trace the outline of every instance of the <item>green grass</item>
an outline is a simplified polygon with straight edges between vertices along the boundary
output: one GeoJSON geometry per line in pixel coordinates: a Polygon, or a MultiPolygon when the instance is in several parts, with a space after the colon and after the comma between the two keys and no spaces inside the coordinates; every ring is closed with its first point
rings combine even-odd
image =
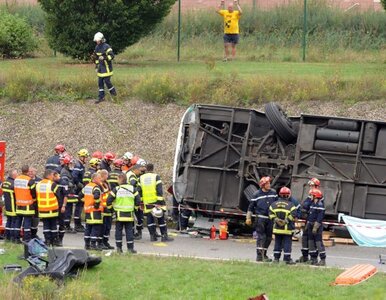
{"type": "MultiPolygon", "coordinates": [[[[347,287],[338,287],[329,285],[343,270],[328,268],[315,268],[303,266],[292,266],[268,264],[257,264],[248,262],[232,261],[210,261],[182,258],[164,258],[151,256],[134,255],[103,257],[103,262],[95,268],[85,271],[78,280],[68,280],[65,287],[55,291],[46,283],[40,283],[49,296],[50,291],[58,296],[69,295],[77,286],[79,294],[77,299],[90,299],[88,293],[91,289],[95,289],[95,299],[245,299],[265,292],[271,299],[371,299],[386,299],[385,274],[381,273],[358,285],[347,287]]],[[[0,256],[0,265],[18,262],[15,257],[18,252],[15,246],[7,247],[5,255],[0,256]]],[[[7,287],[8,291],[12,289],[9,283],[10,277],[0,273],[0,289],[7,287]]],[[[28,287],[35,287],[39,284],[35,282],[28,287]]],[[[39,299],[51,299],[42,297],[39,299]]]]}

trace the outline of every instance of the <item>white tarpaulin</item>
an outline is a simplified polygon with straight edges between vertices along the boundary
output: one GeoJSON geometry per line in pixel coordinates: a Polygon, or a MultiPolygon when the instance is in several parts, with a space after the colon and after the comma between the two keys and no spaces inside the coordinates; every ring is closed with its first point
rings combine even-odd
{"type": "Polygon", "coordinates": [[[339,214],[339,220],[342,219],[348,225],[347,228],[352,238],[359,246],[374,247],[386,247],[386,221],[375,220],[369,219],[362,219],[354,217],[343,215],[345,214],[339,214]]]}

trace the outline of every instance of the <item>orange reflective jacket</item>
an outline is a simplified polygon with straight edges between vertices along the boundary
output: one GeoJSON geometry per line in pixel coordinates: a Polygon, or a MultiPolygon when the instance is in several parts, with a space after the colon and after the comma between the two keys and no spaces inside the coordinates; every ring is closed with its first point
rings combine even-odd
{"type": "MultiPolygon", "coordinates": [[[[59,206],[58,201],[52,188],[53,182],[47,179],[43,179],[43,180],[39,182],[36,186],[37,197],[39,217],[44,218],[53,217],[57,217],[59,214],[58,209],[59,211],[59,206]]],[[[54,188],[57,189],[57,187],[54,188]]]]}

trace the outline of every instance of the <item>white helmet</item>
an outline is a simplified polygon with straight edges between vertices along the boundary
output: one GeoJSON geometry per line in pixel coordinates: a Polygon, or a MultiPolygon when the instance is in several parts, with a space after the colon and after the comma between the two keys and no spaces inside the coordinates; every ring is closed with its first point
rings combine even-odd
{"type": "Polygon", "coordinates": [[[131,152],[126,152],[122,157],[122,158],[127,160],[131,160],[134,156],[131,152]]]}
{"type": "Polygon", "coordinates": [[[104,39],[104,35],[100,32],[97,32],[94,36],[94,42],[101,41],[105,40],[104,39]]]}
{"type": "Polygon", "coordinates": [[[142,167],[146,167],[147,164],[145,160],[140,158],[136,163],[138,165],[142,167]]]}
{"type": "Polygon", "coordinates": [[[154,207],[151,212],[152,215],[156,218],[161,218],[163,215],[163,211],[162,209],[158,207],[154,207]]]}

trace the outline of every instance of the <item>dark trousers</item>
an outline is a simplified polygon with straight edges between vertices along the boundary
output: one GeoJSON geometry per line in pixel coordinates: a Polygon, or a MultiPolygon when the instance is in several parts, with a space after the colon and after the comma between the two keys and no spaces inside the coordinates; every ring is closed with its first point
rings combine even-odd
{"type": "MultiPolygon", "coordinates": [[[[149,212],[150,213],[146,213],[145,215],[147,219],[147,225],[150,235],[155,235],[156,233],[156,221],[153,215],[149,212]]],[[[157,218],[158,224],[160,228],[161,234],[162,235],[166,235],[167,233],[167,229],[165,219],[163,215],[161,218],[157,218]]]]}
{"type": "Polygon", "coordinates": [[[110,237],[110,233],[112,225],[112,216],[103,216],[103,240],[108,241],[109,237],[110,237]]]}
{"type": "Polygon", "coordinates": [[[58,238],[58,217],[53,217],[51,218],[42,218],[43,226],[43,233],[45,240],[46,244],[48,245],[58,238]]]}
{"type": "Polygon", "coordinates": [[[18,234],[19,234],[15,227],[16,227],[17,219],[17,217],[15,216],[7,216],[7,219],[5,229],[5,236],[6,240],[14,241],[19,237],[18,234]]]}
{"type": "Polygon", "coordinates": [[[63,239],[65,232],[65,213],[63,213],[59,212],[58,223],[58,236],[60,241],[63,241],[63,239]]]}
{"type": "Polygon", "coordinates": [[[309,252],[308,237],[308,224],[307,222],[304,229],[303,227],[302,234],[302,238],[301,240],[302,244],[301,253],[302,251],[302,256],[306,259],[308,259],[309,252]]]}
{"type": "Polygon", "coordinates": [[[135,214],[137,222],[136,225],[136,229],[137,231],[141,231],[143,228],[143,222],[144,214],[142,209],[141,208],[137,208],[139,209],[135,210],[135,214]]]}
{"type": "Polygon", "coordinates": [[[103,224],[89,224],[90,226],[90,237],[91,243],[100,242],[102,242],[102,238],[103,224]]]}
{"type": "Polygon", "coordinates": [[[189,218],[192,214],[192,210],[184,209],[183,209],[180,214],[179,217],[179,229],[181,230],[186,230],[189,224],[189,218]]]}
{"type": "Polygon", "coordinates": [[[325,259],[326,257],[326,253],[322,238],[323,226],[320,226],[316,234],[312,233],[313,224],[311,222],[308,228],[308,234],[309,254],[312,260],[318,259],[317,258],[319,253],[320,260],[321,259],[325,259]]]}
{"type": "Polygon", "coordinates": [[[31,239],[31,234],[32,220],[34,216],[30,215],[24,215],[26,216],[20,215],[18,215],[16,221],[16,231],[19,231],[20,233],[20,229],[23,223],[23,232],[24,230],[23,241],[25,242],[29,242],[31,239]]]}
{"type": "Polygon", "coordinates": [[[68,203],[66,204],[65,219],[65,223],[66,225],[70,225],[72,217],[73,214],[74,216],[74,222],[76,226],[82,225],[81,224],[81,219],[80,219],[83,206],[83,202],[79,201],[74,203],[75,202],[68,203]],[[75,206],[75,211],[74,209],[75,206]]]}
{"type": "Polygon", "coordinates": [[[122,248],[122,233],[123,229],[125,230],[127,247],[130,251],[130,249],[134,249],[134,245],[133,226],[134,222],[128,222],[116,221],[116,229],[115,234],[116,244],[117,248],[122,248]]]}
{"type": "Polygon", "coordinates": [[[111,76],[107,77],[98,77],[98,86],[99,88],[98,99],[103,99],[105,96],[104,86],[105,84],[109,91],[112,96],[116,96],[117,94],[115,88],[111,82],[111,76]]]}
{"type": "Polygon", "coordinates": [[[275,260],[276,259],[280,259],[282,249],[283,251],[284,249],[284,261],[289,261],[291,260],[292,242],[292,235],[276,234],[275,235],[274,255],[275,260]]]}
{"type": "Polygon", "coordinates": [[[266,257],[267,250],[272,240],[273,224],[271,220],[267,218],[263,218],[259,217],[257,218],[256,231],[257,236],[256,245],[257,255],[259,258],[264,257],[266,257]]]}
{"type": "Polygon", "coordinates": [[[85,245],[88,246],[90,245],[91,237],[91,227],[92,229],[91,225],[86,223],[85,227],[84,236],[85,245]]]}

